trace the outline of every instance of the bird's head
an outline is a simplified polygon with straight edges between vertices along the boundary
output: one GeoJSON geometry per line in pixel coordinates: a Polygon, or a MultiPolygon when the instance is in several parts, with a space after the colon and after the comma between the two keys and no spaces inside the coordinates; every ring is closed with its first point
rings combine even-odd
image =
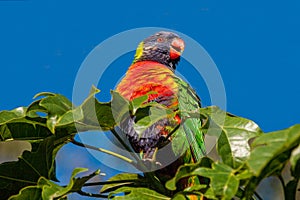
{"type": "Polygon", "coordinates": [[[184,49],[184,42],[178,35],[171,32],[168,32],[163,31],[156,33],[145,39],[138,45],[133,63],[135,63],[141,61],[155,61],[168,66],[170,69],[174,70],[176,69],[176,65],[179,61],[182,53],[184,49]]]}

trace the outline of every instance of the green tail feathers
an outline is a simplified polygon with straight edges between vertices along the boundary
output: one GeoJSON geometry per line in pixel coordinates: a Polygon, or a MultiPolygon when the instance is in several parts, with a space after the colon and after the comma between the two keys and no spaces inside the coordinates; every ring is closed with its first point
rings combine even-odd
{"type": "Polygon", "coordinates": [[[198,162],[206,153],[204,141],[204,136],[201,131],[201,127],[200,112],[199,114],[199,118],[190,118],[188,115],[189,112],[198,113],[201,106],[200,99],[192,88],[184,81],[178,77],[174,77],[178,85],[178,108],[181,113],[182,123],[183,128],[179,130],[184,133],[179,134],[182,139],[187,141],[193,161],[194,162],[198,162]]]}
{"type": "Polygon", "coordinates": [[[206,153],[203,136],[202,132],[199,129],[199,123],[201,126],[201,121],[197,119],[195,119],[189,118],[191,119],[187,119],[183,122],[183,126],[184,130],[189,146],[191,153],[191,157],[192,155],[193,162],[198,162],[206,153]]]}

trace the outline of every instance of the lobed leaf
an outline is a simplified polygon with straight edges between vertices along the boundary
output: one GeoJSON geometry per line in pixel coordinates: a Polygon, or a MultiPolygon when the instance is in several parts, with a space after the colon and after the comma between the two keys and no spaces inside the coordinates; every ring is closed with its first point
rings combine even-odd
{"type": "MultiPolygon", "coordinates": [[[[253,149],[249,158],[247,161],[247,165],[248,165],[250,170],[254,173],[255,176],[260,176],[261,172],[272,162],[276,161],[276,159],[279,159],[281,154],[288,154],[285,160],[288,158],[291,152],[290,151],[296,147],[297,147],[300,142],[300,125],[296,125],[285,130],[277,131],[273,132],[262,135],[254,140],[251,146],[253,149]]],[[[284,160],[280,160],[279,163],[282,163],[284,160]]]]}
{"type": "Polygon", "coordinates": [[[199,162],[200,163],[195,163],[185,164],[179,167],[177,171],[175,176],[173,178],[166,182],[166,188],[170,190],[177,190],[176,185],[179,180],[188,177],[193,176],[192,172],[198,168],[200,167],[211,168],[211,166],[213,162],[214,161],[207,157],[203,157],[199,162]]]}
{"type": "Polygon", "coordinates": [[[80,191],[82,187],[88,180],[97,175],[101,172],[98,170],[90,175],[79,178],[75,178],[76,175],[82,172],[87,171],[87,169],[83,168],[76,168],[72,173],[69,184],[65,187],[58,185],[55,183],[49,180],[44,177],[40,177],[36,186],[29,186],[22,189],[19,194],[10,197],[10,200],[27,199],[33,200],[48,199],[65,199],[66,195],[72,192],[80,191]]]}
{"type": "Polygon", "coordinates": [[[249,140],[256,137],[262,135],[262,132],[258,125],[252,121],[244,118],[238,117],[221,110],[215,106],[203,108],[200,109],[201,118],[205,123],[202,129],[204,133],[216,136],[218,137],[217,148],[218,152],[222,159],[224,163],[234,168],[239,167],[243,162],[249,158],[251,150],[249,144],[249,140]]]}
{"type": "Polygon", "coordinates": [[[285,165],[289,159],[293,150],[299,145],[300,141],[300,125],[296,125],[287,129],[268,133],[256,138],[253,142],[251,146],[253,149],[249,158],[246,163],[248,167],[250,172],[254,174],[254,176],[250,178],[246,186],[245,191],[245,197],[248,198],[252,196],[255,189],[259,183],[262,179],[269,176],[276,175],[282,171],[285,165]]]}
{"type": "MultiPolygon", "coordinates": [[[[235,170],[225,164],[216,162],[211,164],[211,168],[204,167],[198,164],[191,164],[180,167],[175,176],[175,177],[166,183],[166,188],[174,190],[176,187],[176,182],[185,177],[198,176],[206,177],[210,179],[210,183],[209,183],[211,190],[205,192],[205,195],[210,197],[214,196],[215,198],[227,200],[232,199],[238,191],[239,183],[239,179],[235,175],[235,170]]],[[[206,160],[210,163],[212,161],[206,160]]]]}
{"type": "Polygon", "coordinates": [[[7,200],[42,200],[42,189],[38,188],[35,186],[30,186],[22,188],[18,194],[12,196],[7,200]]]}
{"type": "Polygon", "coordinates": [[[58,150],[63,144],[64,140],[60,141],[56,136],[52,136],[46,138],[38,144],[38,148],[36,148],[36,151],[32,150],[32,152],[28,151],[24,151],[20,157],[18,161],[9,162],[5,162],[0,165],[0,192],[1,196],[0,199],[7,199],[10,195],[18,193],[20,189],[29,186],[36,185],[40,177],[44,177],[53,180],[57,180],[55,174],[55,157],[58,150]]]}

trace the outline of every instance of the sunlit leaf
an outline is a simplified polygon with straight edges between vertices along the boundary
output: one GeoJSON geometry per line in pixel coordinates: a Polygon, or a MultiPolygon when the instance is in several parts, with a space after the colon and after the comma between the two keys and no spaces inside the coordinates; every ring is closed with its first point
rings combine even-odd
{"type": "Polygon", "coordinates": [[[10,197],[9,200],[42,200],[42,189],[38,188],[35,186],[29,186],[21,189],[19,193],[10,197]]]}
{"type": "Polygon", "coordinates": [[[57,94],[50,92],[41,92],[37,94],[32,98],[35,99],[39,97],[43,97],[54,96],[57,94]]]}
{"type": "Polygon", "coordinates": [[[292,151],[290,159],[291,167],[292,174],[294,177],[299,179],[300,177],[300,143],[297,148],[296,148],[292,151]]]}
{"type": "Polygon", "coordinates": [[[250,155],[250,147],[248,143],[250,139],[258,136],[262,134],[261,129],[253,121],[243,118],[232,115],[221,110],[217,107],[213,106],[211,107],[201,108],[200,112],[203,120],[206,122],[203,127],[202,130],[207,134],[213,135],[218,137],[217,150],[222,159],[224,163],[234,168],[236,168],[247,159],[250,155]]]}
{"type": "MultiPolygon", "coordinates": [[[[285,130],[277,131],[265,134],[255,139],[251,146],[253,149],[247,163],[251,171],[257,176],[259,176],[263,169],[270,164],[270,162],[279,157],[279,155],[284,153],[291,149],[296,147],[300,142],[300,125],[296,125],[285,130]]],[[[282,160],[278,163],[282,163],[282,160]]]]}
{"type": "Polygon", "coordinates": [[[13,110],[9,111],[1,111],[0,114],[0,125],[1,125],[15,119],[18,119],[24,117],[27,109],[26,107],[20,107],[13,110]]]}
{"type": "Polygon", "coordinates": [[[69,111],[68,111],[62,115],[57,119],[56,127],[62,126],[66,126],[71,124],[77,121],[77,122],[83,120],[84,117],[82,107],[81,109],[81,106],[69,111]]]}
{"type": "Polygon", "coordinates": [[[255,177],[251,177],[247,184],[246,189],[245,197],[248,198],[253,195],[253,192],[261,180],[266,177],[273,175],[277,175],[284,167],[289,159],[292,150],[298,146],[300,142],[300,125],[296,125],[287,129],[279,131],[268,133],[256,138],[251,145],[253,149],[249,158],[246,163],[249,168],[249,171],[253,173],[255,177]]]}
{"type": "Polygon", "coordinates": [[[65,96],[58,94],[53,95],[55,96],[49,96],[45,98],[41,99],[39,105],[46,109],[49,114],[52,115],[61,115],[68,111],[72,109],[73,106],[69,99],[68,100],[65,96]]]}
{"type": "Polygon", "coordinates": [[[139,97],[138,97],[134,99],[130,102],[130,109],[132,110],[132,114],[135,114],[137,110],[137,109],[141,108],[143,104],[147,102],[149,96],[148,95],[144,95],[139,97]]]}

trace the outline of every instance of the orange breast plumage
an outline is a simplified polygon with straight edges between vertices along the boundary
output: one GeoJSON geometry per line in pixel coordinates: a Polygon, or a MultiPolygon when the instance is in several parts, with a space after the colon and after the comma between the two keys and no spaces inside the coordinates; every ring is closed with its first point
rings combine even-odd
{"type": "Polygon", "coordinates": [[[142,62],[138,62],[132,65],[128,70],[125,76],[121,81],[115,90],[118,92],[126,99],[131,100],[144,95],[149,94],[148,101],[155,101],[169,107],[174,106],[178,104],[177,100],[177,96],[178,88],[176,83],[173,78],[174,76],[174,72],[164,65],[156,62],[148,61],[144,61],[142,62]]]}

